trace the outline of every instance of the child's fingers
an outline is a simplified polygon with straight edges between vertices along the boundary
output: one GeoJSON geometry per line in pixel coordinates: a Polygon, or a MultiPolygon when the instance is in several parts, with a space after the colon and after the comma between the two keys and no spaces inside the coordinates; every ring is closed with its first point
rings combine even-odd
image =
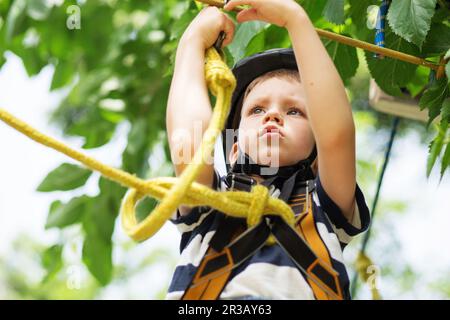
{"type": "Polygon", "coordinates": [[[234,35],[235,26],[233,21],[227,16],[225,14],[225,19],[223,29],[226,35],[226,37],[223,42],[223,47],[226,46],[231,43],[234,35]]]}
{"type": "Polygon", "coordinates": [[[231,0],[231,1],[227,3],[224,7],[225,10],[229,11],[233,10],[236,6],[244,5],[248,5],[253,6],[255,1],[256,0],[231,0]]]}
{"type": "Polygon", "coordinates": [[[257,10],[253,8],[249,8],[251,9],[242,10],[244,11],[239,12],[236,18],[239,23],[242,23],[248,21],[257,20],[257,10]]]}

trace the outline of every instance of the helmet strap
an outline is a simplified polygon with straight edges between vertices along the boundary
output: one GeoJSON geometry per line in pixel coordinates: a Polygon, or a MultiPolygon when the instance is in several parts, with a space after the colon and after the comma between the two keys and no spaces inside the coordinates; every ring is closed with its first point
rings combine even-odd
{"type": "Polygon", "coordinates": [[[255,174],[267,179],[275,176],[283,178],[291,177],[295,172],[299,171],[300,175],[304,180],[313,179],[314,175],[311,168],[311,165],[318,155],[315,144],[311,153],[307,158],[300,161],[295,164],[286,166],[276,167],[271,167],[267,165],[262,165],[258,164],[238,146],[238,156],[236,162],[232,166],[230,172],[235,173],[240,173],[250,175],[255,174]]]}

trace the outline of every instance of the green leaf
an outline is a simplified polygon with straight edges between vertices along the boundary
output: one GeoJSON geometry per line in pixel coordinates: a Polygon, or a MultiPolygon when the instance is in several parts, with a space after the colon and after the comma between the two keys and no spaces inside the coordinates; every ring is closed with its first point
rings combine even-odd
{"type": "Polygon", "coordinates": [[[394,32],[406,40],[415,44],[419,47],[421,47],[425,39],[430,28],[431,21],[434,14],[437,0],[393,0],[390,6],[387,18],[390,25],[394,32]]]}
{"type": "Polygon", "coordinates": [[[114,212],[113,218],[115,218],[117,215],[121,200],[127,189],[116,182],[100,176],[98,184],[100,189],[100,194],[106,196],[105,199],[110,202],[106,204],[109,211],[114,212]]]}
{"type": "Polygon", "coordinates": [[[430,73],[429,69],[425,68],[417,68],[414,77],[410,80],[406,86],[411,97],[415,97],[422,93],[427,87],[429,83],[429,79],[430,73]]]}
{"type": "Polygon", "coordinates": [[[87,234],[83,244],[82,255],[82,259],[84,263],[93,276],[97,279],[99,283],[103,286],[107,285],[111,281],[113,268],[112,261],[112,245],[111,241],[107,241],[101,237],[99,237],[94,234],[87,234]]]}
{"type": "Polygon", "coordinates": [[[87,208],[83,216],[83,228],[87,234],[90,234],[96,237],[100,237],[106,241],[110,241],[114,230],[115,222],[119,212],[121,200],[126,190],[125,188],[116,183],[102,177],[99,180],[99,184],[100,192],[98,196],[92,199],[91,204],[87,208]]]}
{"type": "Polygon", "coordinates": [[[2,67],[6,61],[5,56],[4,58],[4,53],[2,52],[0,52],[0,71],[2,67]]]}
{"type": "MultiPolygon", "coordinates": [[[[29,77],[37,75],[48,62],[44,60],[39,56],[39,52],[33,48],[27,48],[22,46],[19,48],[15,47],[11,50],[22,59],[22,62],[29,77]]],[[[24,37],[20,36],[15,39],[16,41],[24,37]]]]}
{"type": "Polygon", "coordinates": [[[447,1],[447,7],[441,7],[439,3],[442,0],[438,0],[438,5],[437,5],[436,9],[437,9],[432,19],[433,22],[439,22],[448,21],[450,14],[450,6],[448,0],[444,0],[442,1],[447,1]]]}
{"type": "MultiPolygon", "coordinates": [[[[405,86],[414,77],[417,67],[418,66],[395,59],[388,58],[380,59],[374,57],[373,53],[366,51],[365,55],[371,75],[382,90],[391,95],[398,96],[402,94],[400,88],[405,86]]],[[[386,47],[402,52],[414,55],[418,55],[419,51],[416,46],[409,43],[405,40],[396,35],[388,28],[387,28],[385,36],[386,47]]]]}
{"type": "Polygon", "coordinates": [[[102,113],[103,109],[94,105],[85,105],[78,107],[72,107],[71,111],[68,106],[68,112],[71,117],[68,122],[70,123],[64,130],[66,134],[85,137],[85,141],[83,145],[83,149],[87,149],[99,147],[109,142],[114,133],[117,124],[111,122],[102,117],[102,113]]]}
{"type": "Polygon", "coordinates": [[[263,31],[265,40],[265,46],[271,48],[286,48],[291,47],[291,40],[288,32],[286,28],[279,27],[275,25],[270,25],[263,31]]]}
{"type": "Polygon", "coordinates": [[[447,143],[442,159],[441,165],[440,178],[442,181],[442,177],[444,176],[446,170],[450,165],[450,143],[447,143]]]}
{"type": "Polygon", "coordinates": [[[351,18],[353,23],[357,25],[360,28],[367,28],[367,20],[368,10],[369,6],[374,5],[379,5],[379,1],[377,0],[350,0],[348,1],[350,4],[349,15],[351,18]]]}
{"type": "Polygon", "coordinates": [[[326,39],[327,40],[323,40],[325,46],[330,56],[333,60],[336,67],[340,75],[344,82],[345,82],[350,78],[355,75],[359,64],[356,48],[338,43],[338,42],[326,39]]]}
{"type": "Polygon", "coordinates": [[[63,267],[62,254],[63,247],[60,245],[53,245],[45,250],[41,255],[41,265],[46,269],[47,273],[42,282],[45,283],[53,278],[63,267]]]}
{"type": "Polygon", "coordinates": [[[442,106],[441,112],[441,116],[442,120],[444,120],[448,122],[450,122],[450,97],[447,97],[443,103],[442,106]]]}
{"type": "Polygon", "coordinates": [[[344,6],[344,0],[328,0],[323,12],[324,15],[327,20],[338,25],[344,24],[345,19],[344,6]]]}
{"type": "Polygon", "coordinates": [[[264,51],[265,45],[265,32],[263,31],[259,33],[254,37],[252,39],[247,46],[246,50],[245,55],[248,56],[264,51]]]}
{"type": "Polygon", "coordinates": [[[98,280],[101,285],[106,285],[111,281],[113,268],[112,261],[112,244],[111,240],[114,229],[115,223],[119,210],[121,200],[125,192],[125,188],[113,182],[101,177],[99,181],[100,194],[92,200],[92,205],[88,206],[88,209],[83,216],[83,228],[86,235],[83,247],[83,261],[93,276],[98,280]]]}
{"type": "Polygon", "coordinates": [[[149,151],[148,143],[149,135],[149,130],[148,121],[145,118],[139,119],[132,123],[132,126],[128,135],[128,142],[126,147],[122,155],[123,167],[125,171],[137,174],[138,176],[142,176],[148,168],[148,164],[147,159],[149,151]]]}
{"type": "Polygon", "coordinates": [[[440,55],[446,53],[450,48],[450,27],[444,24],[438,23],[431,24],[431,28],[423,45],[422,49],[422,53],[426,55],[440,55]]]}
{"type": "Polygon", "coordinates": [[[430,87],[424,93],[419,101],[419,105],[421,110],[428,108],[429,117],[428,126],[440,113],[442,105],[449,93],[449,89],[447,79],[443,78],[434,81],[430,87]]]}
{"type": "Polygon", "coordinates": [[[259,21],[248,21],[250,22],[245,22],[238,25],[236,29],[234,37],[232,43],[228,47],[232,55],[235,62],[237,62],[242,59],[245,55],[246,49],[252,38],[256,36],[267,24],[267,23],[259,21]]]}
{"type": "MultiPolygon", "coordinates": [[[[450,143],[447,143],[444,153],[442,157],[441,166],[440,177],[441,181],[446,170],[450,165],[450,143]]],[[[445,125],[445,123],[449,123],[450,121],[450,98],[447,98],[444,102],[442,108],[441,114],[442,118],[441,122],[441,126],[445,125]]],[[[446,136],[447,136],[445,131],[444,136],[444,140],[446,136]]]]}
{"type": "Polygon", "coordinates": [[[328,0],[306,0],[300,3],[303,8],[307,13],[311,21],[314,22],[322,18],[324,9],[326,5],[328,0]]]}
{"type": "Polygon", "coordinates": [[[442,121],[440,125],[438,127],[438,133],[434,140],[432,142],[430,146],[430,150],[427,162],[427,177],[429,177],[432,169],[433,168],[438,156],[440,155],[443,146],[446,133],[448,126],[448,122],[446,121],[442,121]]]}
{"type": "Polygon", "coordinates": [[[51,204],[45,227],[46,229],[54,227],[62,228],[82,221],[83,214],[88,209],[87,207],[92,198],[86,196],[82,196],[71,199],[68,203],[64,204],[59,201],[56,201],[51,204]]]}
{"type": "Polygon", "coordinates": [[[156,206],[159,202],[155,199],[150,197],[146,197],[140,201],[136,208],[136,218],[139,222],[145,219],[156,206]]]}
{"type": "Polygon", "coordinates": [[[70,84],[71,81],[75,75],[76,70],[75,69],[73,65],[73,62],[68,62],[61,60],[60,59],[55,67],[55,69],[52,80],[50,90],[53,90],[58,89],[65,86],[66,85],[70,84]]]}
{"type": "Polygon", "coordinates": [[[92,172],[90,170],[86,169],[74,164],[64,163],[49,173],[46,177],[37,188],[37,191],[43,192],[56,191],[65,191],[74,189],[83,186],[86,182],[92,172]]]}
{"type": "Polygon", "coordinates": [[[186,10],[180,18],[176,20],[171,29],[170,38],[170,40],[179,39],[182,35],[185,30],[198,13],[198,11],[196,10],[186,10]]]}

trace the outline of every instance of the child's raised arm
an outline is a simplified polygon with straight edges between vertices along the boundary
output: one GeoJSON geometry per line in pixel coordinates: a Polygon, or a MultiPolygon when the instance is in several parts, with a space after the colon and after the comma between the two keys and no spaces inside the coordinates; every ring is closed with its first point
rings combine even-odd
{"type": "MultiPolygon", "coordinates": [[[[179,42],[176,55],[174,72],[170,89],[166,114],[166,123],[169,145],[176,176],[179,176],[191,161],[202,140],[203,134],[207,128],[212,115],[212,109],[204,76],[205,50],[214,44],[221,31],[225,31],[226,37],[223,42],[224,46],[231,42],[234,31],[234,23],[228,16],[215,7],[205,7],[197,16],[187,28],[179,42]]],[[[213,163],[207,163],[204,170],[200,173],[196,181],[211,187],[213,180],[213,163]]],[[[182,214],[187,211],[181,209],[182,214]]]]}

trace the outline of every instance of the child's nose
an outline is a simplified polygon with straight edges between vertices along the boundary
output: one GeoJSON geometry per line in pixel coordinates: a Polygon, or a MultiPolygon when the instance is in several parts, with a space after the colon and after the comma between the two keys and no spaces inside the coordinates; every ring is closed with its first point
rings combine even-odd
{"type": "Polygon", "coordinates": [[[283,125],[283,119],[279,112],[275,110],[268,110],[264,118],[264,121],[262,122],[266,123],[270,121],[275,121],[277,124],[282,125],[283,125]]]}

